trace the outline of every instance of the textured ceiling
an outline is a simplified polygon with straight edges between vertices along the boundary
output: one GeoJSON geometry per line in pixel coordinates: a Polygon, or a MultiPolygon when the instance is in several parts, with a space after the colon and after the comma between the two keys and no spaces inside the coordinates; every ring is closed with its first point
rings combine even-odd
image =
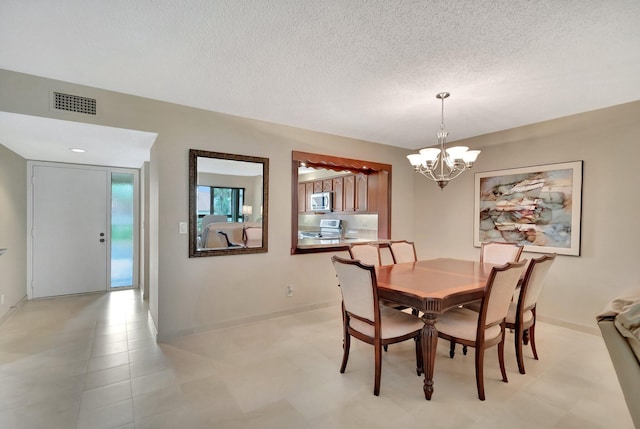
{"type": "Polygon", "coordinates": [[[452,94],[445,104],[445,120],[451,141],[640,99],[640,0],[471,0],[465,1],[353,0],[62,0],[56,1],[4,0],[0,1],[0,68],[237,115],[413,149],[433,144],[440,120],[440,101],[434,95],[443,90],[452,94]]]}

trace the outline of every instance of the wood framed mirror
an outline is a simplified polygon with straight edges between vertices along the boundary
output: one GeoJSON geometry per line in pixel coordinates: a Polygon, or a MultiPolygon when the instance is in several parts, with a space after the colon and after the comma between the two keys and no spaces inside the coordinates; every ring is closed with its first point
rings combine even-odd
{"type": "Polygon", "coordinates": [[[252,253],[264,253],[268,251],[268,184],[269,162],[267,158],[189,149],[189,257],[219,256],[252,253]]]}

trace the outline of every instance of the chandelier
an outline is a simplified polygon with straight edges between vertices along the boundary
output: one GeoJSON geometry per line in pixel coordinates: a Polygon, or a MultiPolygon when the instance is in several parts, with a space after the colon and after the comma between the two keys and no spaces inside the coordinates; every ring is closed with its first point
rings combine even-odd
{"type": "Polygon", "coordinates": [[[437,134],[439,148],[429,148],[421,149],[418,154],[411,154],[406,156],[416,172],[419,173],[438,184],[442,190],[447,185],[449,181],[454,179],[464,172],[472,167],[480,152],[479,150],[470,150],[465,146],[457,146],[445,149],[445,146],[448,133],[445,129],[444,120],[444,99],[451,95],[447,92],[441,92],[435,96],[442,101],[440,130],[437,134]]]}

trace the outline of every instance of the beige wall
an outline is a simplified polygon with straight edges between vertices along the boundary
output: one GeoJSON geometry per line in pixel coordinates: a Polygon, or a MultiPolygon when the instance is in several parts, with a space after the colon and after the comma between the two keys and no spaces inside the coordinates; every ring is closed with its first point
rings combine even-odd
{"type": "MultiPolygon", "coordinates": [[[[583,160],[582,228],[581,257],[559,256],[549,274],[549,280],[541,298],[538,311],[541,318],[596,329],[594,317],[610,299],[632,288],[640,288],[640,267],[638,263],[640,235],[635,219],[640,210],[639,179],[634,161],[640,158],[640,102],[636,102],[456,142],[456,144],[485,145],[473,171],[479,172],[577,160],[583,160]]],[[[413,210],[417,213],[415,227],[419,255],[425,257],[449,256],[470,258],[479,256],[479,249],[473,246],[473,225],[474,177],[473,173],[466,173],[447,186],[442,192],[432,183],[419,177],[415,178],[416,199],[413,210]]],[[[524,259],[539,256],[535,253],[523,253],[524,259]]]]}
{"type": "Polygon", "coordinates": [[[405,150],[345,138],[208,112],[189,110],[184,118],[172,114],[170,135],[161,130],[152,151],[151,166],[159,171],[159,279],[159,325],[160,337],[184,333],[327,303],[337,304],[339,295],[329,253],[309,255],[290,255],[291,200],[291,151],[296,150],[355,158],[364,158],[369,161],[393,163],[393,203],[397,213],[393,219],[395,231],[402,236],[410,236],[413,219],[410,210],[399,210],[411,206],[413,179],[411,171],[405,168],[405,150]],[[178,221],[187,221],[187,155],[190,148],[268,157],[270,162],[269,203],[269,253],[259,254],[187,259],[187,237],[176,234],[178,221]],[[294,285],[294,297],[286,297],[287,285],[294,285]]]}
{"type": "Polygon", "coordinates": [[[0,295],[4,295],[4,303],[0,305],[0,321],[7,315],[11,307],[15,305],[26,296],[26,228],[27,220],[26,197],[26,160],[5,147],[0,140],[0,248],[8,248],[7,252],[0,257],[0,295]]]}
{"type": "Polygon", "coordinates": [[[160,339],[213,327],[331,303],[337,305],[339,295],[329,253],[290,256],[291,196],[291,151],[296,150],[393,164],[393,182],[392,229],[398,238],[410,237],[412,233],[413,215],[411,211],[413,179],[412,173],[406,166],[405,151],[397,148],[200,110],[23,74],[0,70],[0,110],[140,130],[158,132],[158,137],[151,151],[148,194],[149,268],[148,281],[151,313],[157,325],[160,339]],[[270,159],[269,206],[269,253],[188,259],[188,236],[178,234],[178,223],[188,221],[188,152],[190,148],[265,157],[270,159]],[[76,95],[97,99],[98,117],[90,117],[53,111],[48,106],[49,93],[52,89],[76,95]],[[286,297],[287,285],[294,285],[294,297],[286,297]]]}
{"type": "MultiPolygon", "coordinates": [[[[290,256],[291,188],[291,150],[297,150],[392,164],[392,238],[414,238],[421,258],[445,256],[468,258],[478,257],[479,249],[473,247],[473,173],[466,173],[441,191],[432,183],[412,172],[405,157],[407,150],[211,112],[0,70],[0,110],[155,132],[159,135],[151,151],[148,188],[149,276],[150,309],[159,330],[159,339],[291,311],[337,302],[339,294],[330,262],[331,253],[290,256]],[[188,152],[189,148],[266,157],[270,160],[269,205],[269,253],[188,259],[188,236],[178,234],[178,223],[188,221],[188,152]],[[49,111],[48,94],[51,89],[98,99],[99,117],[89,118],[49,111]],[[294,297],[286,297],[286,285],[294,285],[294,297]]],[[[635,245],[640,238],[634,219],[640,208],[633,160],[639,156],[640,102],[625,105],[471,139],[470,144],[496,144],[483,149],[474,171],[482,171],[584,159],[582,257],[559,257],[538,310],[543,317],[583,327],[595,327],[593,317],[610,298],[631,287],[638,287],[640,276],[635,245]]]]}

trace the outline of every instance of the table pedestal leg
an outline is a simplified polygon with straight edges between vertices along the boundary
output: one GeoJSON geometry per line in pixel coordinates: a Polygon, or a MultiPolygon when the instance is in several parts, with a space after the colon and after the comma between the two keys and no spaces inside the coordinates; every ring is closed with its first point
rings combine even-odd
{"type": "Polygon", "coordinates": [[[423,388],[426,400],[430,400],[434,391],[433,380],[438,334],[435,326],[437,318],[435,314],[426,313],[423,317],[423,320],[425,324],[422,330],[422,341],[424,365],[424,375],[425,375],[423,388]]]}

